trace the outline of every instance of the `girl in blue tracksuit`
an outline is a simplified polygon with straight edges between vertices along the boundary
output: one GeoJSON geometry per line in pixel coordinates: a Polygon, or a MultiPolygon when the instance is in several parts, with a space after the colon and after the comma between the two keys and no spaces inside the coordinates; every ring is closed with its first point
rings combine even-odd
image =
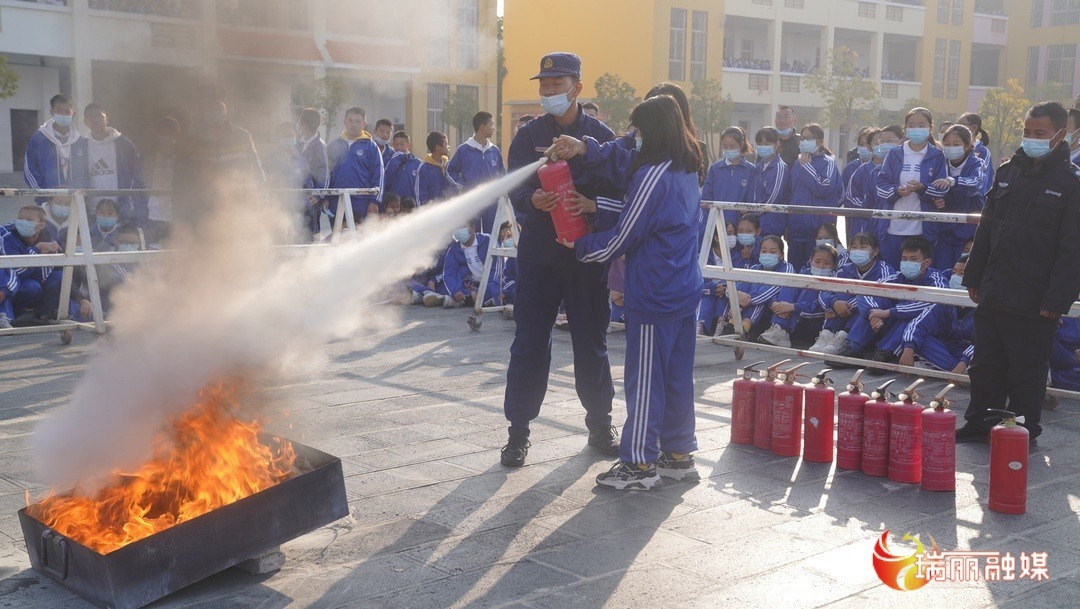
{"type": "Polygon", "coordinates": [[[597,484],[622,490],[649,489],[661,484],[661,478],[698,479],[691,453],[696,450],[693,375],[696,312],[701,296],[702,277],[697,261],[699,238],[698,217],[700,198],[698,172],[703,164],[701,148],[690,138],[677,103],[670,96],[659,96],[642,101],[629,116],[643,142],[633,164],[633,176],[616,227],[586,236],[571,245],[580,261],[603,263],[625,255],[625,310],[627,337],[625,371],[627,417],[621,438],[620,461],[597,478],[597,484]]]}
{"type": "MultiPolygon", "coordinates": [[[[800,154],[791,169],[790,204],[815,207],[834,207],[838,205],[843,192],[840,173],[836,165],[836,160],[832,153],[825,145],[824,130],[818,124],[809,124],[801,131],[800,154]]],[[[802,268],[807,262],[814,247],[817,227],[827,220],[827,216],[800,214],[789,214],[787,232],[788,250],[787,259],[797,269],[802,268]]]]}
{"type": "Polygon", "coordinates": [[[974,142],[974,153],[983,163],[983,186],[981,192],[984,195],[988,193],[994,182],[995,168],[993,157],[988,147],[990,143],[989,135],[983,128],[983,124],[980,114],[969,112],[963,114],[957,119],[957,123],[968,128],[974,142]]]}
{"type": "MultiPolygon", "coordinates": [[[[702,190],[701,198],[705,201],[754,202],[756,167],[742,156],[749,151],[744,131],[740,127],[730,126],[721,133],[721,158],[709,168],[702,190]]],[[[736,210],[724,210],[723,215],[725,223],[738,221],[740,213],[736,210]]]]}
{"type": "MultiPolygon", "coordinates": [[[[780,294],[781,286],[738,282],[737,287],[745,334],[756,336],[769,327],[771,318],[770,307],[780,294]]],[[[778,236],[770,235],[762,240],[759,264],[752,266],[750,270],[763,270],[784,273],[796,273],[794,266],[783,260],[784,252],[784,243],[778,236]]]]}
{"type": "MultiPolygon", "coordinates": [[[[945,158],[932,136],[933,120],[931,112],[918,106],[907,113],[904,124],[907,141],[890,151],[884,160],[876,181],[878,197],[883,201],[886,210],[935,212],[933,200],[944,196],[945,191],[935,186],[937,181],[946,177],[945,158]]],[[[933,243],[936,237],[931,226],[924,227],[922,221],[893,219],[888,222],[885,238],[882,244],[882,256],[890,265],[899,266],[903,242],[913,236],[925,236],[933,243]]]]}
{"type": "MultiPolygon", "coordinates": [[[[872,156],[870,161],[861,165],[852,177],[849,207],[872,210],[884,208],[884,204],[877,196],[877,175],[888,152],[897,146],[903,138],[903,129],[896,124],[879,130],[870,130],[867,135],[867,140],[872,150],[872,156]]],[[[849,244],[854,235],[864,232],[874,234],[879,241],[883,240],[887,226],[887,221],[865,218],[857,218],[847,217],[847,228],[849,244]]]]}
{"type": "MultiPolygon", "coordinates": [[[[833,261],[832,267],[834,270],[847,263],[848,259],[848,252],[839,238],[838,230],[835,223],[829,222],[825,222],[818,227],[816,232],[815,247],[823,245],[827,245],[831,247],[836,251],[837,259],[833,261]]],[[[800,273],[812,267],[810,260],[800,271],[800,273]]]]}
{"type": "Polygon", "coordinates": [[[732,249],[732,268],[750,268],[759,263],[759,258],[762,240],[762,233],[760,217],[753,213],[745,213],[738,221],[735,237],[737,243],[732,249]]]}
{"type": "MultiPolygon", "coordinates": [[[[820,338],[826,311],[820,301],[820,291],[813,289],[801,289],[784,287],[770,308],[772,315],[772,326],[758,337],[759,342],[785,347],[806,348],[820,338]]],[[[831,245],[819,244],[812,253],[810,263],[800,274],[829,277],[834,276],[837,262],[837,251],[831,245]]]]}
{"type": "MultiPolygon", "coordinates": [[[[789,167],[779,154],[780,133],[773,127],[763,127],[755,134],[756,151],[758,158],[755,185],[755,202],[767,204],[787,204],[789,196],[788,190],[791,172],[789,167]]],[[[761,227],[765,234],[785,235],[787,231],[788,215],[780,213],[764,213],[761,218],[761,227]]]]}
{"type": "Polygon", "coordinates": [[[841,173],[841,178],[843,189],[843,194],[841,202],[842,206],[847,207],[849,203],[850,199],[851,178],[855,171],[864,163],[870,162],[872,154],[867,141],[870,132],[876,130],[872,127],[861,127],[858,133],[856,151],[858,158],[847,162],[844,167],[841,173]]]}
{"type": "MultiPolygon", "coordinates": [[[[943,198],[934,200],[935,208],[939,211],[951,213],[979,214],[985,204],[984,186],[985,164],[974,152],[973,139],[969,130],[962,125],[954,125],[947,130],[942,139],[943,153],[947,160],[946,165],[948,176],[934,185],[948,190],[943,198]]],[[[976,224],[943,223],[933,223],[937,238],[934,248],[934,267],[943,270],[951,269],[963,252],[964,243],[975,235],[976,224]]]]}
{"type": "MultiPolygon", "coordinates": [[[[811,350],[832,354],[839,353],[846,344],[846,339],[858,316],[859,297],[856,295],[822,291],[818,300],[827,313],[823,329],[818,341],[811,350]]],[[[836,277],[874,282],[879,282],[895,273],[894,269],[880,259],[879,240],[871,233],[861,233],[854,236],[849,242],[849,261],[837,270],[836,277]]]]}
{"type": "Polygon", "coordinates": [[[1059,325],[1054,338],[1050,360],[1050,367],[1051,387],[1076,391],[1080,391],[1080,319],[1063,316],[1059,321],[1059,325]]]}

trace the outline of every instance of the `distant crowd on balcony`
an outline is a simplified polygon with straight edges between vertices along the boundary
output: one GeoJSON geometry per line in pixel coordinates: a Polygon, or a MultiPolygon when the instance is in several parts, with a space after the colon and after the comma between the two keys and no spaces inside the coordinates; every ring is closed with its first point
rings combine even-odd
{"type": "Polygon", "coordinates": [[[757,59],[741,58],[725,57],[723,61],[723,66],[729,68],[760,70],[771,71],[771,61],[767,59],[757,59]]]}

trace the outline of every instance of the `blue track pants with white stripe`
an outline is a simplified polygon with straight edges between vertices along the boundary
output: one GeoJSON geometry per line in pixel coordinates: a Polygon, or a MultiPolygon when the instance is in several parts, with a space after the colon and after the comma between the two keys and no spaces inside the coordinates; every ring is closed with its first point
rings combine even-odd
{"type": "Polygon", "coordinates": [[[627,415],[621,438],[620,458],[623,462],[641,464],[656,462],[661,450],[677,453],[690,453],[696,451],[693,374],[695,347],[695,315],[688,315],[676,321],[659,324],[644,324],[628,318],[624,382],[626,395],[627,415]]]}

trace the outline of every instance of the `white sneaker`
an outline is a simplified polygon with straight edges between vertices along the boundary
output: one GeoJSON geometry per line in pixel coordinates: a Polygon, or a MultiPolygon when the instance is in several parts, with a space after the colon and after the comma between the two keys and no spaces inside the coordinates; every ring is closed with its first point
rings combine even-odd
{"type": "Polygon", "coordinates": [[[422,296],[422,301],[425,306],[430,307],[435,307],[443,304],[443,296],[433,291],[425,291],[422,296]]]}
{"type": "Polygon", "coordinates": [[[759,341],[776,346],[783,347],[791,347],[790,334],[777,324],[773,324],[770,328],[762,333],[759,337],[759,341]]]}
{"type": "Polygon", "coordinates": [[[700,336],[708,336],[704,321],[697,321],[697,334],[700,336]]]}
{"type": "Polygon", "coordinates": [[[9,329],[13,327],[8,317],[4,313],[0,313],[0,329],[9,329]]]}
{"type": "Polygon", "coordinates": [[[455,300],[452,296],[447,295],[442,297],[443,298],[442,305],[444,309],[458,308],[462,306],[463,303],[455,300]]]}
{"type": "Polygon", "coordinates": [[[815,343],[811,346],[809,350],[815,352],[823,352],[821,351],[835,339],[835,335],[832,331],[826,330],[822,330],[815,343]]]}
{"type": "Polygon", "coordinates": [[[418,292],[414,290],[410,290],[411,300],[410,304],[416,305],[424,303],[423,295],[418,292]]]}
{"type": "Polygon", "coordinates": [[[835,334],[831,342],[822,348],[820,352],[829,355],[838,355],[843,351],[846,345],[846,340],[848,333],[842,330],[835,334]]]}

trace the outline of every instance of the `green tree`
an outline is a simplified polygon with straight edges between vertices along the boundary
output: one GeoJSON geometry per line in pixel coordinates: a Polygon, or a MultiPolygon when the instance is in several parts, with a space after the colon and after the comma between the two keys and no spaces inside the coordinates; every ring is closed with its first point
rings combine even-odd
{"type": "Polygon", "coordinates": [[[615,74],[605,72],[596,81],[594,85],[597,93],[596,101],[605,117],[607,125],[617,132],[621,132],[629,123],[629,114],[638,101],[635,95],[635,88],[615,74]]]}
{"type": "Polygon", "coordinates": [[[464,142],[471,134],[473,116],[479,111],[479,103],[474,88],[463,89],[459,88],[448,94],[442,113],[443,122],[449,127],[454,127],[458,144],[464,142]]]}
{"type": "Polygon", "coordinates": [[[298,89],[294,97],[297,104],[302,107],[311,107],[320,110],[328,132],[336,126],[336,118],[338,113],[349,98],[351,92],[349,85],[345,79],[335,76],[326,76],[298,89]]]}
{"type": "Polygon", "coordinates": [[[862,70],[858,65],[858,53],[848,47],[836,47],[827,55],[825,65],[807,75],[805,79],[807,89],[812,92],[821,95],[825,104],[825,125],[841,133],[841,147],[847,147],[845,137],[860,126],[869,123],[876,117],[875,104],[878,98],[878,92],[875,84],[863,74],[862,70]]]}
{"type": "Polygon", "coordinates": [[[712,153],[719,149],[719,143],[715,140],[724,129],[732,124],[732,115],[734,103],[730,95],[723,95],[720,81],[716,79],[707,79],[694,82],[691,89],[690,102],[692,118],[698,131],[698,135],[712,153]]]}
{"type": "Polygon", "coordinates": [[[1066,108],[1070,107],[1073,98],[1070,85],[1054,82],[1046,82],[1038,86],[1026,88],[1025,97],[1031,100],[1032,104],[1045,101],[1057,101],[1063,104],[1066,108]]]}
{"type": "Polygon", "coordinates": [[[0,99],[10,98],[17,92],[20,77],[19,73],[9,66],[6,56],[0,55],[0,99]]]}
{"type": "Polygon", "coordinates": [[[1001,159],[1011,155],[1019,143],[1023,129],[1023,119],[1032,102],[1025,96],[1024,90],[1016,79],[1009,79],[1004,87],[994,88],[987,91],[979,106],[979,113],[983,121],[983,127],[991,136],[992,153],[995,159],[1001,159]]]}

